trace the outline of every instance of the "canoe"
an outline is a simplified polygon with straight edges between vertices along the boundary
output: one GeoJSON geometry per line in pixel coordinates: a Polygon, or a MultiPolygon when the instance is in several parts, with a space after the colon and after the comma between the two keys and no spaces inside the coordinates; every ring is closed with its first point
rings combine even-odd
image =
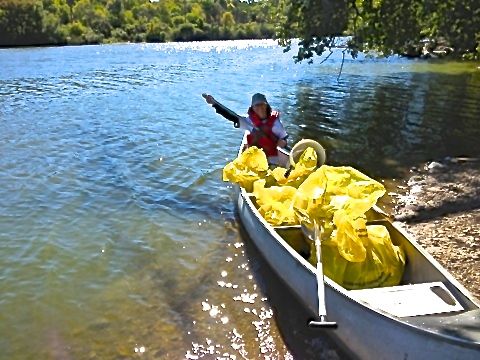
{"type": "MultiPolygon", "coordinates": [[[[407,261],[401,283],[397,286],[358,290],[347,290],[327,277],[324,278],[326,303],[329,321],[337,321],[338,329],[319,330],[319,336],[327,332],[338,344],[356,359],[399,359],[403,360],[424,359],[480,359],[480,306],[469,292],[410,236],[401,229],[395,222],[391,222],[379,208],[375,207],[367,213],[368,222],[386,226],[395,245],[400,245],[406,253],[407,261]]],[[[248,235],[247,241],[252,241],[272,269],[311,314],[314,319],[318,309],[317,286],[315,273],[316,269],[290,245],[305,238],[299,226],[272,226],[266,222],[256,208],[254,195],[237,186],[237,213],[242,226],[248,235]]],[[[239,151],[244,148],[245,136],[239,151]]]]}

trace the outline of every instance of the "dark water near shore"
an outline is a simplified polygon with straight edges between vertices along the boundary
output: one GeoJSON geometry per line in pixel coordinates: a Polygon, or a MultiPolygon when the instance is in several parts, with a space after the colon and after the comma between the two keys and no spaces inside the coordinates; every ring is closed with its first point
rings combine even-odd
{"type": "Polygon", "coordinates": [[[325,144],[330,164],[350,164],[385,182],[390,192],[407,176],[409,167],[447,156],[480,156],[480,63],[429,63],[399,59],[346,61],[341,78],[336,82],[342,58],[337,53],[323,64],[296,64],[271,41],[225,42],[150,45],[118,45],[0,50],[0,335],[0,359],[116,359],[140,357],[147,359],[209,358],[234,359],[278,358],[301,359],[320,354],[327,359],[341,356],[334,346],[301,328],[301,311],[275,317],[273,309],[288,309],[289,299],[268,301],[269,294],[289,295],[282,289],[272,290],[265,284],[276,283],[250,248],[248,256],[234,216],[231,187],[221,181],[221,169],[234,155],[242,134],[215,114],[199,95],[206,90],[237,112],[245,112],[252,92],[265,92],[273,106],[281,111],[291,142],[307,136],[325,144]]]}

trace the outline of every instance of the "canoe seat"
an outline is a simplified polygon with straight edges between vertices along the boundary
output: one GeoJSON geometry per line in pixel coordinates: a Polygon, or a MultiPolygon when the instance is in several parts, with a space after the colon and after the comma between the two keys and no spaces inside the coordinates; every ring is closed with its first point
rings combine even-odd
{"type": "Polygon", "coordinates": [[[464,310],[463,306],[460,304],[442,282],[431,282],[429,283],[424,283],[358,290],[352,290],[348,292],[353,298],[361,301],[367,303],[370,307],[378,309],[395,316],[400,317],[404,317],[425,315],[455,312],[464,310]]]}

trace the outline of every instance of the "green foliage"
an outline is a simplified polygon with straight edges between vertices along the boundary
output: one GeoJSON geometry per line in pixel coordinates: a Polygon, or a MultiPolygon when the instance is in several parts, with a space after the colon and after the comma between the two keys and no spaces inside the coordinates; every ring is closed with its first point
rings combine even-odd
{"type": "Polygon", "coordinates": [[[67,43],[74,44],[81,44],[85,42],[85,35],[88,31],[87,27],[81,23],[76,21],[63,26],[62,26],[60,30],[64,39],[67,43]]]}
{"type": "Polygon", "coordinates": [[[1,42],[6,46],[16,45],[41,44],[46,42],[47,38],[44,33],[43,18],[43,3],[35,0],[0,0],[0,26],[1,42]]]}
{"type": "Polygon", "coordinates": [[[0,46],[55,44],[79,44],[121,41],[144,42],[184,41],[273,37],[273,18],[279,1],[203,0],[161,0],[157,1],[143,0],[0,0],[0,46]]]}
{"type": "Polygon", "coordinates": [[[146,41],[151,42],[165,42],[167,37],[166,32],[168,28],[168,26],[167,26],[156,19],[154,19],[147,25],[146,41]]]}
{"type": "Polygon", "coordinates": [[[172,36],[172,41],[199,41],[206,40],[210,38],[205,31],[196,27],[195,25],[187,22],[182,24],[173,31],[172,36]]]}
{"type": "Polygon", "coordinates": [[[278,38],[280,43],[289,51],[292,38],[300,38],[299,50],[295,57],[297,61],[328,53],[331,48],[340,45],[354,58],[361,51],[373,51],[381,55],[401,54],[409,56],[439,56],[443,54],[452,54],[468,59],[480,59],[480,0],[262,0],[258,1],[224,0],[161,0],[157,1],[143,0],[0,0],[0,46],[59,44],[71,43],[76,44],[120,41],[151,42],[230,39],[278,38]]]}
{"type": "Polygon", "coordinates": [[[202,28],[206,19],[203,9],[200,4],[196,3],[194,4],[193,4],[190,11],[186,16],[186,21],[196,25],[201,28],[202,28]]]}
{"type": "Polygon", "coordinates": [[[476,0],[307,0],[281,0],[279,5],[282,10],[277,22],[277,35],[288,52],[292,38],[301,38],[296,60],[312,59],[314,55],[321,55],[332,48],[339,45],[338,35],[349,35],[349,41],[344,44],[345,50],[355,57],[359,51],[374,51],[383,56],[398,54],[409,56],[440,56],[449,53],[471,59],[479,58],[480,32],[480,2],[476,0]]]}
{"type": "Polygon", "coordinates": [[[230,28],[235,25],[235,20],[232,13],[228,11],[224,13],[223,13],[222,17],[221,22],[224,27],[230,28]]]}
{"type": "Polygon", "coordinates": [[[115,42],[124,42],[129,40],[130,38],[130,37],[126,31],[124,29],[120,28],[116,28],[112,30],[111,35],[111,40],[115,42]]]}
{"type": "Polygon", "coordinates": [[[186,19],[184,16],[182,16],[178,15],[171,18],[171,20],[172,24],[176,26],[180,26],[180,25],[185,23],[186,19]]]}

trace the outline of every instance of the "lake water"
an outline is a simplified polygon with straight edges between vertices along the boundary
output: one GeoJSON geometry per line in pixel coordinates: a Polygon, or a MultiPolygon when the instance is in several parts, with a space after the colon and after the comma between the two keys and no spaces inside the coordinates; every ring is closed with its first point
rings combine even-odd
{"type": "Polygon", "coordinates": [[[337,80],[342,54],[337,52],[324,64],[297,64],[272,41],[234,41],[224,42],[118,45],[0,50],[0,359],[179,359],[183,358],[228,359],[276,359],[339,358],[342,351],[305,326],[307,315],[240,234],[234,212],[232,188],[221,180],[222,167],[234,156],[242,134],[207,106],[200,94],[207,91],[240,114],[245,112],[253,92],[264,92],[274,108],[279,109],[292,143],[306,136],[324,143],[330,164],[350,164],[385,182],[390,192],[408,176],[408,169],[429,160],[459,155],[480,156],[480,64],[412,61],[398,58],[346,60],[341,77],[337,80]]]}

